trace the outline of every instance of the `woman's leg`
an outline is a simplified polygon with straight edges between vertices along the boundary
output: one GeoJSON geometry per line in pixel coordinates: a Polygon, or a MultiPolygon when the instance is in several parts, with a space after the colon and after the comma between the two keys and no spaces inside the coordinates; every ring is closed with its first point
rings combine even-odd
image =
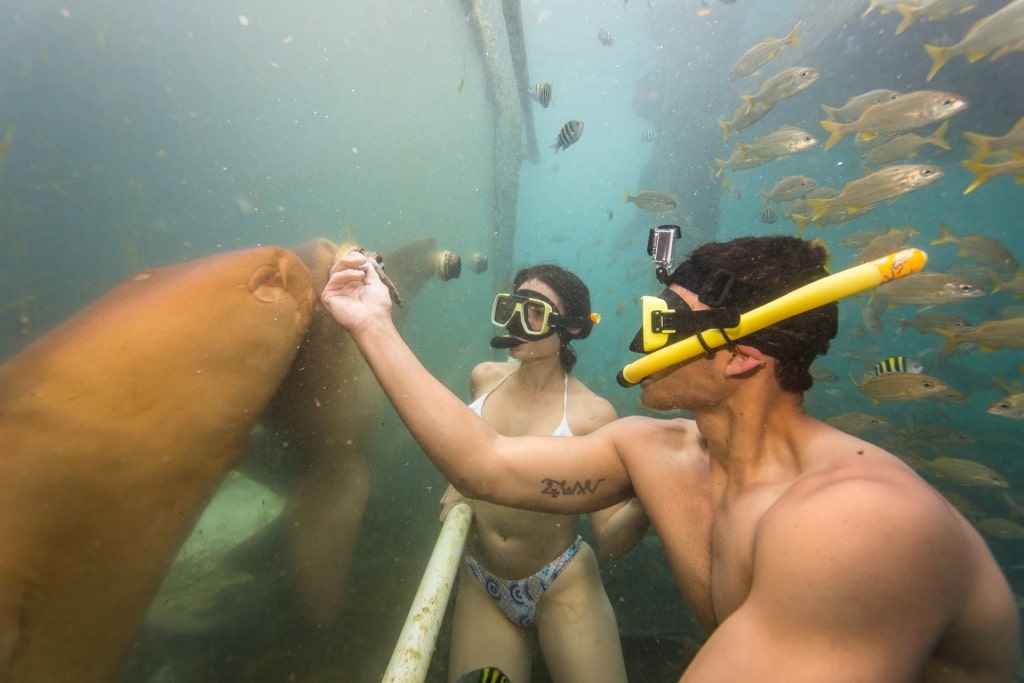
{"type": "Polygon", "coordinates": [[[502,670],[513,683],[529,683],[533,652],[533,634],[518,627],[509,620],[464,564],[460,568],[453,622],[448,679],[448,683],[455,683],[461,674],[486,666],[496,667],[502,670]]]}
{"type": "Polygon", "coordinates": [[[595,553],[588,544],[583,543],[576,555],[540,600],[535,617],[542,652],[553,681],[563,683],[586,680],[590,683],[625,683],[627,679],[615,615],[602,583],[595,553]]]}

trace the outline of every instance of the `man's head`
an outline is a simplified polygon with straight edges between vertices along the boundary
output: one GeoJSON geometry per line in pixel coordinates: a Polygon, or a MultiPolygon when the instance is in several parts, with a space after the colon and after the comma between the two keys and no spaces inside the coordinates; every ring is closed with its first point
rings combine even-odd
{"type": "MultiPolygon", "coordinates": [[[[802,286],[827,276],[828,251],[823,245],[793,237],[767,236],[739,238],[728,242],[703,244],[668,277],[668,283],[678,285],[696,294],[701,302],[713,308],[732,308],[745,313],[802,286]]],[[[782,321],[736,341],[753,347],[776,360],[775,375],[782,389],[791,392],[804,392],[814,383],[808,369],[816,357],[825,353],[838,330],[838,305],[834,302],[782,321]]]]}

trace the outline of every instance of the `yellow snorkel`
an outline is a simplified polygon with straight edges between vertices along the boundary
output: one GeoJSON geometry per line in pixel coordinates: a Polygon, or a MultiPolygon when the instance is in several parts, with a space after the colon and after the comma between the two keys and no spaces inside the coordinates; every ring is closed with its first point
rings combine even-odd
{"type": "MultiPolygon", "coordinates": [[[[715,348],[756,332],[791,317],[876,286],[920,271],[926,263],[927,254],[919,249],[909,248],[819,279],[741,315],[737,326],[724,330],[710,329],[654,351],[625,366],[616,378],[623,387],[634,386],[653,373],[704,354],[706,350],[700,339],[710,348],[715,348]]],[[[645,305],[644,316],[649,314],[651,306],[645,305]]]]}

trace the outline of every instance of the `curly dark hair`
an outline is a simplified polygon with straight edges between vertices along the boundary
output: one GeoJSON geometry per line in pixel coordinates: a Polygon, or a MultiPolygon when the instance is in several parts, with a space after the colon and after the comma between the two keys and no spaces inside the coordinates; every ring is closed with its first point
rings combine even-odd
{"type": "Polygon", "coordinates": [[[555,264],[539,264],[518,270],[513,281],[514,286],[517,291],[526,280],[537,279],[551,287],[559,296],[563,310],[558,310],[562,326],[556,329],[561,342],[560,358],[563,369],[569,374],[579,359],[569,343],[575,339],[583,339],[589,336],[594,324],[591,318],[591,302],[589,290],[580,278],[573,273],[555,264]]]}
{"type": "MultiPolygon", "coordinates": [[[[744,313],[811,282],[827,276],[828,250],[823,244],[787,236],[741,237],[727,242],[707,243],[694,250],[686,261],[669,276],[669,280],[700,294],[693,282],[711,283],[721,273],[730,273],[735,277],[722,297],[712,305],[736,308],[740,313],[744,313]]],[[[807,391],[814,384],[809,369],[816,356],[825,354],[838,331],[838,304],[833,302],[785,320],[742,338],[742,343],[755,347],[777,360],[775,374],[783,390],[797,393],[807,391]]]]}

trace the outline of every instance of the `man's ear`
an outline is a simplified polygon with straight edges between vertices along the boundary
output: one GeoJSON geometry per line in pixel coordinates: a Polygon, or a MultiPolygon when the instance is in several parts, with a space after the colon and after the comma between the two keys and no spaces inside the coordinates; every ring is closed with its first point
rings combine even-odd
{"type": "Polygon", "coordinates": [[[726,368],[726,376],[737,376],[746,374],[765,367],[767,363],[766,357],[757,349],[746,345],[736,344],[733,348],[733,354],[726,368]]]}

